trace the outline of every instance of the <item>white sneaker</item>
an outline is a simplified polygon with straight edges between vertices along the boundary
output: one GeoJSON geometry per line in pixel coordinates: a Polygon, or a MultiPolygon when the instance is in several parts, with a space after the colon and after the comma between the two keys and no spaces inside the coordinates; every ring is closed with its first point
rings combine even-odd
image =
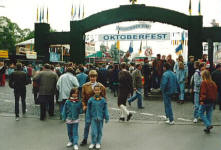
{"type": "Polygon", "coordinates": [[[174,123],[176,122],[172,121],[167,120],[167,121],[164,122],[171,125],[172,125],[176,124],[174,123]]]}
{"type": "Polygon", "coordinates": [[[194,118],[193,122],[196,123],[198,122],[198,119],[196,118],[194,118]]]}
{"type": "Polygon", "coordinates": [[[165,121],[169,121],[169,118],[165,117],[164,119],[165,121]]]}
{"type": "Polygon", "coordinates": [[[101,147],[101,145],[100,144],[96,144],[96,149],[100,149],[101,147]]]}
{"type": "Polygon", "coordinates": [[[95,145],[94,144],[90,144],[89,149],[93,149],[95,145]]]}
{"type": "Polygon", "coordinates": [[[69,147],[71,147],[73,145],[72,142],[68,142],[66,146],[69,147]]]}
{"type": "Polygon", "coordinates": [[[20,120],[19,117],[16,117],[15,120],[18,121],[20,120]]]}
{"type": "Polygon", "coordinates": [[[74,150],[78,150],[78,145],[74,145],[74,150]]]}

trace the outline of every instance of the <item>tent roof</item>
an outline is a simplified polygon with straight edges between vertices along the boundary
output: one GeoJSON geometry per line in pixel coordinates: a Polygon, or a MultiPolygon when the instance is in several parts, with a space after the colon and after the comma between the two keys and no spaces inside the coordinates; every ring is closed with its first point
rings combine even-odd
{"type": "Polygon", "coordinates": [[[24,45],[33,44],[34,44],[34,38],[27,40],[16,44],[16,46],[24,45]]]}

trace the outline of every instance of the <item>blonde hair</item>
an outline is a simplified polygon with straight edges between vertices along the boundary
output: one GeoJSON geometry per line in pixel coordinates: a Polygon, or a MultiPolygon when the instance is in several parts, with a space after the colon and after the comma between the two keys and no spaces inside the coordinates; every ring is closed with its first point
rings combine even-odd
{"type": "Polygon", "coordinates": [[[212,81],[212,79],[209,71],[208,70],[204,70],[203,72],[202,70],[202,76],[203,80],[212,81]]]}
{"type": "Polygon", "coordinates": [[[98,76],[97,71],[96,70],[92,70],[89,72],[89,76],[98,76]]]}
{"type": "Polygon", "coordinates": [[[183,62],[179,62],[179,69],[183,70],[184,68],[184,63],[183,62]]]}

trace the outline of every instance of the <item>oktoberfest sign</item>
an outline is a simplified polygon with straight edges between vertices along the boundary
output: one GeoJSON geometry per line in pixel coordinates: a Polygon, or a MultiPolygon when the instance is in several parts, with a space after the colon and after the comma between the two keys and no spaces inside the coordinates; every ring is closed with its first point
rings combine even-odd
{"type": "Polygon", "coordinates": [[[170,40],[170,33],[164,32],[166,33],[148,33],[136,34],[138,33],[132,34],[103,34],[99,35],[99,41],[119,41],[117,40],[122,41],[132,41],[149,40],[170,40]]]}
{"type": "Polygon", "coordinates": [[[138,29],[150,29],[151,27],[151,25],[150,24],[146,24],[142,23],[144,24],[137,24],[130,26],[126,27],[118,26],[116,28],[117,31],[128,31],[138,29]]]}

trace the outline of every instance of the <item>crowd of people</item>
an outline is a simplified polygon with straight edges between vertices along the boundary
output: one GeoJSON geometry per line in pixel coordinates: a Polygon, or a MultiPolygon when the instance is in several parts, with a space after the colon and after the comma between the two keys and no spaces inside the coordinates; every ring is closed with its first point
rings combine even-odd
{"type": "Polygon", "coordinates": [[[124,63],[118,64],[89,65],[77,65],[70,63],[63,65],[55,65],[45,64],[42,66],[36,66],[32,67],[31,65],[26,66],[20,63],[12,64],[8,67],[3,64],[5,63],[0,63],[0,76],[1,86],[5,86],[5,71],[9,79],[9,86],[14,89],[15,101],[15,112],[16,120],[19,121],[19,99],[21,96],[22,106],[22,114],[26,115],[26,85],[33,84],[34,103],[40,105],[40,120],[45,120],[47,110],[50,117],[54,115],[54,106],[55,100],[59,104],[60,118],[66,122],[69,140],[67,147],[74,146],[74,149],[78,149],[78,134],[79,114],[85,113],[85,123],[83,139],[80,145],[82,146],[86,145],[90,128],[91,128],[91,144],[88,149],[96,148],[100,150],[101,146],[102,131],[104,119],[106,123],[110,120],[107,105],[106,88],[109,87],[118,101],[118,106],[121,110],[120,121],[130,121],[132,114],[128,109],[127,104],[129,105],[137,99],[137,105],[138,109],[143,109],[143,96],[149,98],[152,88],[161,90],[165,108],[166,122],[171,125],[174,124],[174,119],[171,104],[171,99],[174,95],[178,95],[177,103],[184,104],[186,99],[185,96],[187,92],[193,95],[194,108],[193,123],[197,123],[200,117],[206,126],[204,133],[209,133],[212,128],[212,112],[214,108],[214,104],[218,103],[221,111],[221,65],[218,64],[215,71],[208,69],[208,63],[206,54],[201,60],[194,61],[194,56],[189,56],[189,62],[185,63],[181,54],[175,62],[170,55],[164,57],[158,54],[155,60],[151,62],[146,57],[143,64],[128,64],[124,63]]]}

